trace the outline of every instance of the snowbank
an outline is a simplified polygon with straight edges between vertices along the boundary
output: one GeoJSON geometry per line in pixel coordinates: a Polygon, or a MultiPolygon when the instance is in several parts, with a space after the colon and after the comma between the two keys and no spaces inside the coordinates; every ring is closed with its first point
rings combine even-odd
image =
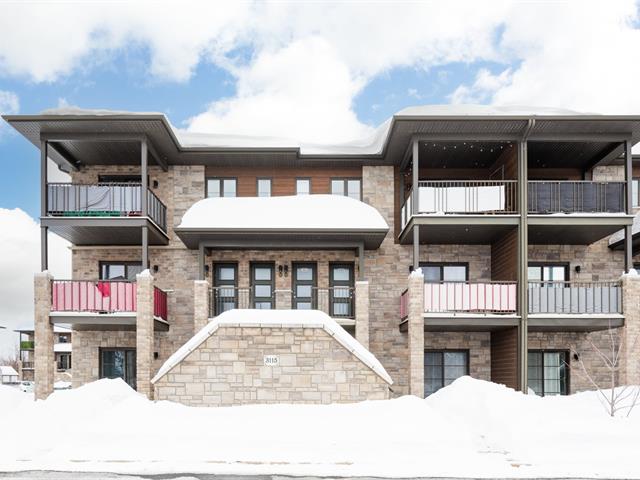
{"type": "Polygon", "coordinates": [[[186,211],[178,228],[183,230],[196,229],[214,229],[218,230],[239,229],[279,230],[290,229],[298,231],[311,229],[363,231],[388,230],[388,225],[380,213],[374,208],[362,202],[348,197],[335,195],[308,195],[302,196],[209,198],[198,201],[186,211]]]}
{"type": "Polygon", "coordinates": [[[152,380],[154,384],[203,343],[221,327],[230,326],[300,328],[322,328],[363,363],[390,385],[393,381],[377,358],[333,319],[325,313],[317,310],[269,310],[247,309],[234,309],[222,313],[213,319],[173,354],[166,361],[152,380]]]}
{"type": "Polygon", "coordinates": [[[593,391],[566,397],[538,397],[519,394],[504,387],[464,377],[424,401],[411,396],[393,400],[337,405],[261,405],[226,408],[192,408],[168,402],[150,402],[119,380],[101,380],[75,390],[55,392],[48,400],[34,402],[16,389],[0,388],[0,423],[7,434],[0,436],[0,471],[49,469],[53,470],[102,471],[141,474],[168,473],[253,474],[282,474],[327,476],[450,477],[491,477],[640,478],[640,462],[636,461],[640,442],[640,409],[629,417],[609,418],[593,391]]]}

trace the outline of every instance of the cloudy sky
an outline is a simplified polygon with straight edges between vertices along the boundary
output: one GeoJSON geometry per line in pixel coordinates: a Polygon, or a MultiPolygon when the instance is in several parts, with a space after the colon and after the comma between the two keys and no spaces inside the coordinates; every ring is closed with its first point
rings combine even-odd
{"type": "MultiPolygon", "coordinates": [[[[610,113],[640,113],[640,23],[638,3],[632,0],[510,1],[336,2],[135,2],[32,1],[0,2],[0,113],[32,113],[58,106],[164,112],[176,127],[192,131],[276,136],[314,142],[340,142],[362,137],[396,111],[409,105],[451,103],[511,104],[563,107],[579,111],[610,113]]],[[[0,322],[9,328],[32,321],[32,275],[39,263],[38,215],[38,151],[3,123],[0,127],[0,322]]],[[[53,274],[69,277],[68,247],[55,239],[51,248],[53,274]]],[[[0,356],[14,345],[17,335],[0,329],[0,356]]]]}

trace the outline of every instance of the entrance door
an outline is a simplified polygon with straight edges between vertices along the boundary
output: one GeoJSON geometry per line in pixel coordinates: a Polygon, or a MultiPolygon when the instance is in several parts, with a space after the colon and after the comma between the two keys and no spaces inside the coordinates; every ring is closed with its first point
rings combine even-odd
{"type": "Polygon", "coordinates": [[[275,293],[274,295],[275,286],[274,263],[251,263],[251,275],[252,285],[251,285],[253,304],[253,308],[258,309],[275,309],[275,293]]]}
{"type": "Polygon", "coordinates": [[[353,303],[354,269],[353,264],[341,263],[330,264],[330,314],[331,317],[353,318],[354,308],[353,303]]]}
{"type": "Polygon", "coordinates": [[[100,351],[100,378],[121,378],[134,389],[136,389],[136,353],[135,349],[125,348],[102,348],[100,351]]]}
{"type": "Polygon", "coordinates": [[[238,307],[237,282],[237,264],[229,263],[216,263],[214,266],[214,296],[215,314],[216,316],[224,312],[238,307]]]}
{"type": "Polygon", "coordinates": [[[315,288],[317,280],[315,263],[293,263],[293,288],[292,309],[302,309],[307,310],[317,308],[317,293],[315,288]]]}

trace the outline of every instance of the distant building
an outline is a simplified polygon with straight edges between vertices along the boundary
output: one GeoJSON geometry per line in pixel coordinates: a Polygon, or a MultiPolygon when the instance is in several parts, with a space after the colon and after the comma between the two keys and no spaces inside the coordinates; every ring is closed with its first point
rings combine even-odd
{"type": "Polygon", "coordinates": [[[13,367],[9,366],[0,366],[0,384],[5,385],[19,384],[19,375],[17,371],[13,367]]]}
{"type": "MultiPolygon", "coordinates": [[[[71,381],[72,365],[71,361],[72,349],[72,332],[69,328],[58,325],[54,327],[54,333],[55,337],[54,342],[55,372],[55,381],[71,381]]],[[[19,335],[20,353],[19,362],[22,381],[34,381],[34,350],[35,346],[34,335],[34,329],[31,327],[20,328],[15,330],[19,335]]]]}

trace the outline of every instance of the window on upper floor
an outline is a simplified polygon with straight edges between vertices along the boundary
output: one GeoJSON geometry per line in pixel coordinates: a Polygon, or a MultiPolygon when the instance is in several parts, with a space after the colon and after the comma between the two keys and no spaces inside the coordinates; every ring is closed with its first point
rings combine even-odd
{"type": "Polygon", "coordinates": [[[308,178],[297,178],[296,181],[296,195],[309,195],[311,192],[311,180],[308,178]]]}
{"type": "Polygon", "coordinates": [[[122,280],[135,281],[137,274],[142,272],[143,269],[141,263],[131,262],[100,262],[100,280],[122,280]]]}
{"type": "Polygon", "coordinates": [[[421,262],[420,267],[423,273],[425,283],[454,282],[464,282],[468,280],[468,264],[464,263],[443,263],[421,262]]]}
{"type": "Polygon", "coordinates": [[[206,193],[207,197],[237,197],[237,179],[233,178],[207,178],[206,185],[206,193]]]}
{"type": "Polygon", "coordinates": [[[640,198],[639,200],[640,192],[640,178],[635,176],[632,180],[632,206],[635,207],[639,207],[640,205],[640,198]]]}
{"type": "Polygon", "coordinates": [[[272,178],[258,178],[257,181],[257,197],[270,197],[272,193],[272,178]]]}
{"type": "Polygon", "coordinates": [[[532,264],[530,263],[528,267],[528,280],[534,282],[564,282],[569,281],[569,269],[567,264],[532,264]]]}
{"type": "Polygon", "coordinates": [[[361,200],[361,179],[355,178],[332,178],[331,181],[331,193],[335,195],[341,195],[350,197],[357,200],[361,200]]]}

